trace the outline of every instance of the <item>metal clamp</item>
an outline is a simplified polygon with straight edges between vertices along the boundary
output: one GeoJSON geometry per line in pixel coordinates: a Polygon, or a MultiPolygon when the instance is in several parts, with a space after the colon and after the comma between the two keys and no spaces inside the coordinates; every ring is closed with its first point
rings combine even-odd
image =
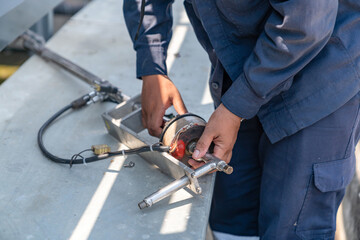
{"type": "Polygon", "coordinates": [[[186,176],[189,178],[190,182],[189,186],[188,186],[193,192],[197,194],[201,194],[202,192],[202,188],[200,186],[194,170],[193,170],[189,168],[192,171],[186,171],[186,176]]]}

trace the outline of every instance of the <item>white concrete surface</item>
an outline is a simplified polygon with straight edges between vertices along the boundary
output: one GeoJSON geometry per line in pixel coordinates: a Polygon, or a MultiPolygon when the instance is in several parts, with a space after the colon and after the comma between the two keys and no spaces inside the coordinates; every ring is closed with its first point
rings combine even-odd
{"type": "MultiPolygon", "coordinates": [[[[0,239],[142,239],[191,240],[204,239],[212,192],[212,176],[205,177],[200,181],[204,191],[201,196],[194,196],[189,190],[182,190],[150,208],[140,211],[136,205],[143,198],[173,180],[164,175],[137,156],[132,156],[125,159],[121,157],[84,165],[70,167],[51,162],[42,155],[37,145],[36,138],[38,129],[52,114],[81,95],[90,91],[89,87],[78,79],[35,56],[29,60],[9,79],[0,88],[0,239]],[[122,165],[130,161],[137,163],[133,169],[122,168],[122,165]]],[[[135,55],[122,16],[122,1],[110,0],[98,0],[91,3],[64,26],[48,43],[48,47],[77,63],[87,69],[119,86],[127,95],[134,96],[140,92],[141,82],[135,79],[135,55]]],[[[197,41],[188,21],[184,15],[181,1],[176,1],[174,7],[175,23],[174,32],[181,41],[173,42],[169,51],[170,76],[178,87],[189,110],[202,116],[207,119],[212,111],[212,104],[206,89],[209,66],[209,61],[197,41]],[[174,57],[178,52],[181,57],[174,57]]],[[[53,152],[60,156],[68,157],[95,144],[109,144],[115,150],[122,146],[108,135],[101,118],[102,113],[115,107],[110,103],[101,103],[65,116],[51,127],[45,136],[45,144],[53,152]]]]}

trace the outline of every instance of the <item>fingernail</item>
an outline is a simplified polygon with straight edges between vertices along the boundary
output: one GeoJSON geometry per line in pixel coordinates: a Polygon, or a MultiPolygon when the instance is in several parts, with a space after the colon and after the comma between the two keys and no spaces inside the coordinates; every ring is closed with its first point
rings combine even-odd
{"type": "Polygon", "coordinates": [[[200,152],[200,151],[196,149],[193,153],[192,157],[195,159],[198,159],[200,152]]]}

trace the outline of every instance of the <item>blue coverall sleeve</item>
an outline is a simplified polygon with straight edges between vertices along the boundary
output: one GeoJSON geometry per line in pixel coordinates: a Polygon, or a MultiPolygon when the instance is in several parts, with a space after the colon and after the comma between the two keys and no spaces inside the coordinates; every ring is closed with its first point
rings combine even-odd
{"type": "Polygon", "coordinates": [[[146,75],[161,74],[167,75],[166,60],[167,50],[172,34],[172,25],[173,21],[172,16],[172,11],[171,7],[173,2],[172,0],[149,0],[145,1],[145,14],[141,26],[138,37],[135,41],[135,38],[140,20],[141,0],[125,0],[123,6],[123,11],[126,24],[128,31],[133,42],[133,46],[136,51],[136,76],[140,79],[141,77],[146,75]]]}
{"type": "Polygon", "coordinates": [[[290,88],[294,76],[308,64],[321,50],[329,40],[334,28],[338,7],[338,0],[269,0],[273,10],[265,23],[264,29],[259,37],[253,50],[244,65],[242,74],[236,79],[222,98],[222,102],[230,111],[239,116],[248,119],[255,117],[261,106],[268,102],[271,98],[290,88]]]}

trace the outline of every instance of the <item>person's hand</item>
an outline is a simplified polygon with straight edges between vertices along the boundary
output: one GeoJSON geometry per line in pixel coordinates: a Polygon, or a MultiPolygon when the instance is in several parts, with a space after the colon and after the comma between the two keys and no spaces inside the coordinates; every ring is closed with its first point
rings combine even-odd
{"type": "Polygon", "coordinates": [[[148,129],[149,134],[153,136],[159,137],[162,131],[163,119],[166,109],[173,105],[175,109],[178,114],[183,114],[187,113],[187,110],[182,99],[180,94],[178,90],[173,83],[167,76],[163,75],[148,75],[142,77],[143,81],[141,98],[142,112],[142,122],[144,127],[148,129]]]}
{"type": "MultiPolygon", "coordinates": [[[[195,151],[193,153],[192,157],[195,159],[199,159],[205,155],[209,148],[211,143],[214,142],[214,150],[213,155],[226,162],[229,163],[231,159],[233,147],[237,138],[237,134],[240,127],[241,122],[241,118],[230,112],[222,103],[214,112],[211,116],[200,139],[198,140],[195,151]]],[[[195,169],[205,164],[204,162],[199,162],[191,159],[187,162],[195,169]]]]}

